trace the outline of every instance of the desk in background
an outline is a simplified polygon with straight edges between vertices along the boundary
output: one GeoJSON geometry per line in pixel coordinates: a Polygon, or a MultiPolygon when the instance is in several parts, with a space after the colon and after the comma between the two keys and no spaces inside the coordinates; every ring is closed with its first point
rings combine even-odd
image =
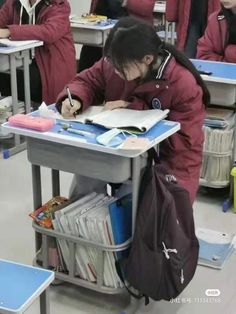
{"type": "Polygon", "coordinates": [[[54,279],[54,272],[46,270],[5,260],[0,260],[0,313],[5,314],[15,313],[16,314],[21,314],[26,311],[28,307],[32,304],[35,299],[40,296],[40,314],[49,314],[50,312],[48,294],[47,288],[54,279]]]}
{"type": "MultiPolygon", "coordinates": [[[[43,42],[34,40],[30,41],[22,41],[22,44],[18,45],[19,46],[0,47],[0,72],[6,72],[10,71],[11,81],[12,102],[13,110],[13,115],[18,112],[18,103],[17,80],[17,68],[23,66],[24,76],[25,105],[25,109],[26,113],[30,112],[31,105],[30,90],[29,63],[30,65],[30,52],[32,48],[35,48],[43,45],[43,42]]],[[[25,144],[20,144],[20,140],[19,136],[15,136],[15,146],[7,151],[3,152],[3,155],[5,152],[4,158],[8,158],[11,155],[13,155],[22,150],[25,149],[25,144]]]]}
{"type": "Polygon", "coordinates": [[[73,38],[75,44],[82,44],[94,46],[103,47],[104,45],[110,30],[112,29],[115,24],[115,22],[111,24],[105,26],[97,25],[93,25],[74,23],[73,22],[69,25],[71,25],[71,27],[73,38]]]}
{"type": "MultiPolygon", "coordinates": [[[[236,101],[236,64],[221,62],[193,59],[191,60],[194,65],[199,71],[210,72],[210,75],[201,75],[207,86],[209,90],[211,97],[211,104],[222,106],[226,106],[230,108],[235,111],[236,107],[235,105],[236,101]]],[[[231,205],[232,200],[233,196],[233,179],[229,176],[229,180],[225,182],[216,182],[209,180],[201,180],[199,184],[203,185],[216,188],[221,188],[226,186],[230,184],[230,194],[229,199],[224,202],[223,207],[224,211],[228,209],[231,205]]],[[[215,158],[232,158],[232,167],[235,163],[236,157],[236,124],[235,122],[234,127],[233,145],[232,152],[217,154],[213,152],[207,152],[205,156],[211,156],[215,158]]],[[[208,167],[210,167],[212,163],[208,163],[208,167]]],[[[230,175],[230,168],[229,173],[230,175]]]]}

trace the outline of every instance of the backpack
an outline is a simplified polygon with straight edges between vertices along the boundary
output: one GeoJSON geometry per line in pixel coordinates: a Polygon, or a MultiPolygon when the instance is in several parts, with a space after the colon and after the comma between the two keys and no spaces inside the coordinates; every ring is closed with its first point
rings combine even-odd
{"type": "Polygon", "coordinates": [[[159,162],[156,150],[152,149],[149,152],[149,163],[142,178],[139,193],[139,201],[134,235],[132,244],[128,258],[125,262],[117,263],[118,274],[126,279],[132,287],[139,291],[139,296],[137,296],[129,289],[128,289],[131,294],[136,297],[145,296],[146,300],[150,297],[155,300],[170,300],[178,296],[192,279],[196,270],[199,248],[199,244],[195,234],[193,211],[188,192],[176,182],[175,177],[168,172],[159,162]],[[153,159],[155,162],[153,166],[153,159]]]}

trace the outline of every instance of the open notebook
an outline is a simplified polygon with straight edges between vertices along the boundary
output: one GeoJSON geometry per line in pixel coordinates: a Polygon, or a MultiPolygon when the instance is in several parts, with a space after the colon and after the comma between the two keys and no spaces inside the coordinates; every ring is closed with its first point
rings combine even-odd
{"type": "Polygon", "coordinates": [[[112,110],[104,110],[102,106],[91,106],[82,114],[77,116],[73,121],[76,122],[87,123],[99,125],[103,126],[109,129],[116,128],[120,128],[136,133],[144,133],[151,129],[156,123],[160,121],[166,117],[169,111],[168,109],[164,110],[155,109],[149,110],[136,110],[120,108],[112,110]]]}

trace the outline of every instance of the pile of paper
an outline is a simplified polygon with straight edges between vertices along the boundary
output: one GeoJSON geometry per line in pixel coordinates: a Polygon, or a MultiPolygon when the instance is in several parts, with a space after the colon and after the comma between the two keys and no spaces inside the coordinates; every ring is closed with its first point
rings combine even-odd
{"type": "MultiPolygon", "coordinates": [[[[131,235],[131,209],[130,202],[124,211],[123,205],[119,207],[119,201],[113,197],[107,196],[103,194],[98,194],[94,192],[80,199],[55,213],[55,219],[52,221],[54,229],[63,233],[89,240],[92,242],[107,245],[113,245],[125,242],[131,235]]],[[[84,246],[76,244],[75,260],[76,266],[76,275],[85,280],[96,282],[101,266],[101,251],[94,246],[84,246]]],[[[104,256],[104,263],[103,282],[105,286],[117,288],[124,286],[117,274],[115,267],[115,260],[117,256],[113,251],[105,251],[104,256]]],[[[67,269],[69,269],[70,259],[69,243],[63,239],[58,239],[59,244],[67,269]]]]}

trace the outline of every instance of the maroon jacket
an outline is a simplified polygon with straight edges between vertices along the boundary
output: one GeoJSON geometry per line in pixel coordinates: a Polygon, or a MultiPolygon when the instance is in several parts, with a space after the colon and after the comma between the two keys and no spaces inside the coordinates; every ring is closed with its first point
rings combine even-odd
{"type": "MultiPolygon", "coordinates": [[[[128,11],[129,15],[134,16],[138,18],[141,18],[151,23],[153,23],[153,11],[155,3],[156,0],[127,0],[127,4],[126,7],[128,11]]],[[[90,12],[95,12],[95,8],[97,3],[99,0],[92,0],[91,5],[90,12]]]]}
{"type": "Polygon", "coordinates": [[[62,89],[76,74],[76,63],[75,50],[71,33],[69,20],[70,8],[69,4],[67,0],[49,0],[48,3],[44,5],[40,12],[36,21],[36,25],[19,25],[20,17],[13,4],[15,0],[7,0],[0,10],[0,28],[8,27],[11,33],[11,40],[32,40],[34,39],[43,41],[44,45],[35,49],[35,59],[40,72],[42,84],[42,96],[44,101],[48,104],[55,102],[57,95],[62,89]]]}
{"type": "MultiPolygon", "coordinates": [[[[167,21],[172,22],[176,22],[177,24],[177,47],[182,50],[184,49],[186,41],[188,28],[191,9],[191,0],[166,0],[166,17],[167,21]]],[[[220,1],[218,0],[209,0],[208,3],[208,16],[212,13],[216,11],[220,8],[220,1]]]]}
{"type": "MultiPolygon", "coordinates": [[[[140,85],[136,81],[129,82],[121,79],[115,72],[111,64],[104,59],[100,60],[91,68],[84,71],[77,75],[69,85],[72,95],[82,100],[83,110],[89,106],[99,104],[102,95],[105,101],[112,101],[121,99],[130,102],[129,108],[141,110],[155,108],[170,109],[168,119],[181,122],[181,130],[166,140],[161,145],[161,157],[164,163],[171,169],[178,179],[181,184],[189,191],[191,199],[193,202],[198,186],[202,156],[203,136],[202,127],[205,114],[205,110],[202,101],[202,89],[197,84],[194,77],[188,70],[177,64],[174,58],[168,53],[165,59],[155,75],[156,78],[140,85]]],[[[60,104],[63,99],[67,97],[64,90],[59,94],[57,102],[60,104]]]]}
{"type": "Polygon", "coordinates": [[[197,52],[197,58],[208,60],[219,61],[223,61],[232,63],[236,63],[236,45],[231,44],[227,45],[228,32],[228,28],[226,19],[224,15],[218,14],[221,12],[219,11],[212,14],[209,18],[208,24],[203,37],[199,39],[198,43],[197,52]]]}

